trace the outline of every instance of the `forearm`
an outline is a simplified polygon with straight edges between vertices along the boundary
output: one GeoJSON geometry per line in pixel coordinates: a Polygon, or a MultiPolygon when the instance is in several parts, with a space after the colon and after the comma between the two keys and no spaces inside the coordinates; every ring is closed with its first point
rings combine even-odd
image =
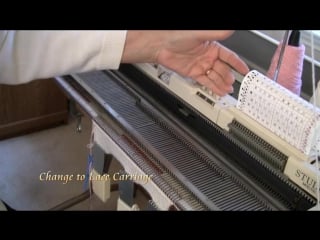
{"type": "Polygon", "coordinates": [[[0,83],[13,84],[17,84],[24,83],[39,78],[44,78],[66,74],[105,69],[115,69],[119,66],[122,56],[126,35],[126,31],[4,31],[0,33],[0,83]]]}

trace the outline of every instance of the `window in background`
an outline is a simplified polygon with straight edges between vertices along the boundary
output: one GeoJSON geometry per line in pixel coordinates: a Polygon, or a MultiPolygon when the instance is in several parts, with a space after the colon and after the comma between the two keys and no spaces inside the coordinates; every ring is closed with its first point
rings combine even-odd
{"type": "MultiPolygon", "coordinates": [[[[301,43],[305,44],[306,50],[305,54],[307,59],[311,60],[311,31],[313,32],[314,36],[314,56],[315,64],[319,66],[320,66],[320,30],[301,30],[301,43]]],[[[269,37],[271,41],[273,41],[278,44],[280,40],[282,40],[283,37],[285,32],[284,30],[260,30],[259,32],[263,33],[264,34],[269,37]]]]}
{"type": "MultiPolygon", "coordinates": [[[[283,38],[285,30],[237,30],[230,38],[223,41],[223,44],[237,53],[242,59],[246,61],[250,68],[257,70],[265,75],[269,68],[273,56],[279,43],[283,38]]],[[[306,47],[306,51],[303,65],[302,80],[302,89],[301,96],[305,99],[310,99],[313,93],[312,74],[312,67],[310,45],[311,45],[310,30],[301,30],[301,41],[306,47]]],[[[320,31],[316,29],[314,36],[315,73],[314,71],[316,83],[320,80],[320,31]]]]}

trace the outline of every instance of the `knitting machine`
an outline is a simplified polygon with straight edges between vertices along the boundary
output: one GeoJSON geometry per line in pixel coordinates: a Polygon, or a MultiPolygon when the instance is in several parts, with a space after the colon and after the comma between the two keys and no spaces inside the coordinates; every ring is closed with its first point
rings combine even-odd
{"type": "MultiPolygon", "coordinates": [[[[123,173],[129,175],[150,175],[150,181],[142,183],[133,178],[127,180],[142,186],[151,196],[147,209],[210,210],[308,210],[315,206],[319,189],[318,185],[317,152],[319,145],[318,134],[320,110],[293,94],[256,71],[252,71],[245,77],[239,77],[234,86],[235,92],[224,97],[217,97],[210,91],[190,79],[183,78],[159,65],[145,64],[122,65],[118,71],[99,71],[80,74],[56,79],[60,84],[92,117],[94,142],[106,153],[110,154],[120,162],[124,169],[123,173]]],[[[123,189],[119,199],[119,206],[133,206],[133,202],[125,195],[128,186],[123,189]]]]}

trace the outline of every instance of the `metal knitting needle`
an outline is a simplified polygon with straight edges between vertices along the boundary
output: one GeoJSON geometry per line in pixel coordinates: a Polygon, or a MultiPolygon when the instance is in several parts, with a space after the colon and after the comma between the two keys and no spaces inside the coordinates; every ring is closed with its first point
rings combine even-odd
{"type": "Polygon", "coordinates": [[[282,45],[280,51],[279,58],[278,60],[276,69],[274,75],[274,81],[277,82],[278,77],[280,68],[281,66],[282,61],[285,49],[286,46],[289,38],[289,34],[290,30],[286,30],[283,38],[282,45]]]}

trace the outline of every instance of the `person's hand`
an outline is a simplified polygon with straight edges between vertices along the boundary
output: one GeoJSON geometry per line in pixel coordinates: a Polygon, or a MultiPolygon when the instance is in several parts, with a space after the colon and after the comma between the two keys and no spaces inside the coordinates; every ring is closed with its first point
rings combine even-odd
{"type": "Polygon", "coordinates": [[[213,91],[215,93],[222,96],[233,91],[232,85],[235,79],[232,73],[232,69],[244,75],[249,71],[247,66],[235,53],[219,44],[214,40],[223,40],[231,35],[234,31],[128,31],[126,44],[121,62],[149,62],[158,63],[178,73],[183,76],[192,78],[213,91]]]}

